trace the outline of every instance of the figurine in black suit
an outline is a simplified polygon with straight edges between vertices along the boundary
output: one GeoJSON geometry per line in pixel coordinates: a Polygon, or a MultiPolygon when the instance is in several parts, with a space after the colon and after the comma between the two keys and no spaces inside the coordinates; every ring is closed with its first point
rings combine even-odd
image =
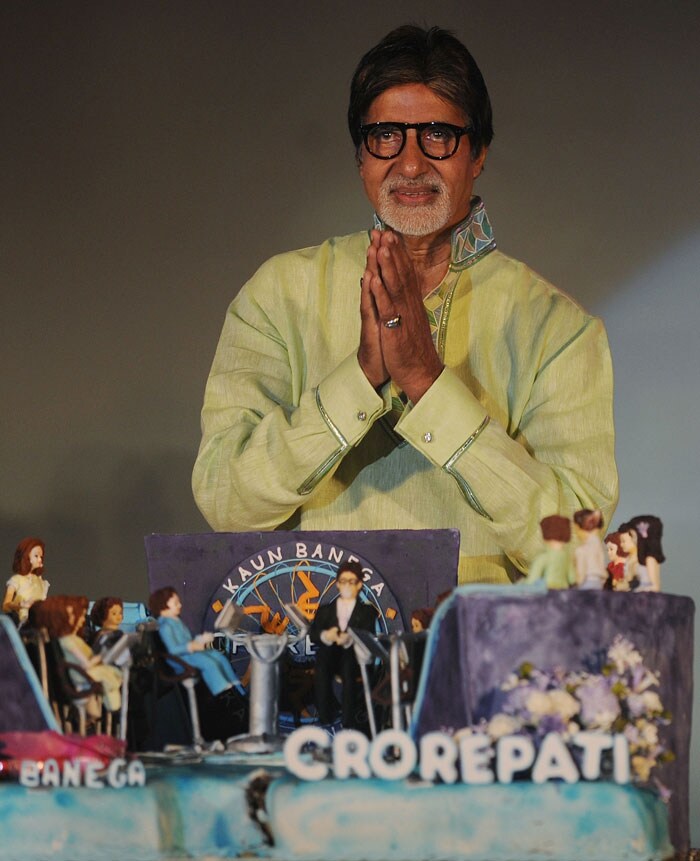
{"type": "Polygon", "coordinates": [[[362,588],[362,569],[359,562],[347,561],[341,563],[336,574],[336,586],[340,595],[332,602],[319,607],[310,628],[310,639],[316,646],[315,685],[315,699],[320,723],[331,725],[337,712],[337,702],[333,693],[333,679],[338,674],[342,681],[342,696],[341,719],[344,728],[362,728],[364,722],[360,717],[361,707],[361,684],[358,680],[360,672],[350,637],[347,631],[348,627],[374,632],[377,619],[376,610],[369,604],[364,603],[358,598],[362,588]]]}

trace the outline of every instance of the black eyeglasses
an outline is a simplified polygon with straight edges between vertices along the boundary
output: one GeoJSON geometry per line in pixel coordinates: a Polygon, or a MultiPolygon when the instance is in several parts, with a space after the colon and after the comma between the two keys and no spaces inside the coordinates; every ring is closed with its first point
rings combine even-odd
{"type": "Polygon", "coordinates": [[[472,125],[462,127],[446,123],[435,121],[419,123],[378,122],[361,126],[360,131],[367,151],[375,158],[388,160],[397,157],[405,146],[408,129],[415,129],[419,146],[424,155],[430,159],[439,160],[450,158],[458,149],[461,137],[473,131],[472,125]]]}

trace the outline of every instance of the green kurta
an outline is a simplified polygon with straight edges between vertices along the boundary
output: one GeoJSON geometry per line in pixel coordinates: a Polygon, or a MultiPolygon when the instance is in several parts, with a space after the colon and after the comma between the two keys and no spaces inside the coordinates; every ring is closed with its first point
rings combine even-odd
{"type": "Polygon", "coordinates": [[[460,528],[460,582],[509,582],[541,549],[539,520],[553,513],[569,516],[582,507],[601,508],[608,523],[617,498],[612,409],[612,368],[603,324],[525,266],[495,250],[483,206],[477,201],[470,216],[453,234],[452,289],[447,295],[439,322],[438,347],[446,368],[416,406],[409,405],[392,430],[390,386],[377,395],[358,364],[360,279],[364,270],[369,237],[366,232],[330,239],[322,245],[276,256],[263,265],[230,305],[206,388],[202,418],[203,438],[192,478],[198,507],[215,530],[232,531],[284,528],[319,530],[460,528]]]}

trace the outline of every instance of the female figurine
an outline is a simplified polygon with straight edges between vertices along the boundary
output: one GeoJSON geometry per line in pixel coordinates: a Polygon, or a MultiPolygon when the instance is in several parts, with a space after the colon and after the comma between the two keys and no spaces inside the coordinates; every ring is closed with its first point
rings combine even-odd
{"type": "Polygon", "coordinates": [[[411,615],[411,633],[419,633],[428,630],[433,616],[435,612],[433,608],[420,608],[414,610],[411,615]]]}
{"type": "Polygon", "coordinates": [[[661,541],[663,530],[663,524],[658,517],[651,515],[640,515],[633,518],[626,523],[621,524],[618,530],[621,536],[622,547],[628,554],[626,565],[629,579],[637,578],[638,582],[637,591],[660,591],[660,565],[665,561],[661,541]]]}
{"type": "MultiPolygon", "coordinates": [[[[102,683],[104,706],[109,711],[117,711],[121,705],[121,691],[122,673],[118,668],[103,663],[100,656],[96,655],[80,634],[85,624],[88,600],[85,596],[55,596],[43,601],[39,618],[42,625],[46,628],[51,639],[58,639],[66,660],[77,664],[82,667],[93,680],[102,683]]],[[[93,717],[100,717],[99,706],[88,703],[88,713],[93,717]]],[[[76,673],[73,682],[79,686],[82,680],[76,673]]]]}
{"type": "Polygon", "coordinates": [[[573,520],[576,533],[580,543],[574,553],[578,589],[602,589],[607,578],[607,554],[600,536],[603,526],[603,518],[600,510],[582,509],[574,514],[573,520]]]}
{"type": "Polygon", "coordinates": [[[619,532],[613,532],[605,536],[604,542],[608,555],[609,562],[607,566],[608,574],[608,578],[605,588],[615,591],[630,591],[630,586],[626,574],[626,561],[628,554],[622,549],[621,536],[619,532]]]}
{"type": "Polygon", "coordinates": [[[43,562],[45,550],[45,544],[40,538],[28,537],[20,542],[15,551],[12,568],[13,574],[7,582],[7,587],[2,606],[3,612],[13,615],[18,621],[20,625],[26,621],[29,609],[34,602],[46,598],[50,584],[43,576],[43,562]]]}
{"type": "Polygon", "coordinates": [[[92,639],[92,646],[94,650],[101,651],[111,648],[123,635],[120,626],[123,620],[123,600],[117,597],[103,597],[95,602],[90,613],[90,620],[95,634],[92,639]]]}
{"type": "Polygon", "coordinates": [[[190,631],[180,618],[182,603],[177,591],[171,587],[164,587],[151,594],[148,604],[151,615],[158,619],[160,636],[164,646],[169,653],[183,659],[187,663],[201,671],[203,680],[214,696],[224,693],[239,685],[239,681],[230,663],[222,653],[211,649],[204,651],[213,639],[213,634],[203,634],[193,638],[190,631]]]}

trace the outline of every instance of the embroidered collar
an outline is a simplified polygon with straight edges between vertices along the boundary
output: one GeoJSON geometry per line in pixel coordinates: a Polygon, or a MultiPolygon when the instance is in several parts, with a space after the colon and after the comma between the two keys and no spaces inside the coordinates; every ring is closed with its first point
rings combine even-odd
{"type": "MultiPolygon", "coordinates": [[[[483,202],[479,196],[473,196],[471,203],[471,208],[468,216],[453,229],[451,237],[451,269],[461,271],[471,266],[487,254],[496,248],[496,241],[493,235],[493,231],[483,202]]],[[[375,212],[374,217],[374,229],[385,229],[386,225],[375,212]]]]}

